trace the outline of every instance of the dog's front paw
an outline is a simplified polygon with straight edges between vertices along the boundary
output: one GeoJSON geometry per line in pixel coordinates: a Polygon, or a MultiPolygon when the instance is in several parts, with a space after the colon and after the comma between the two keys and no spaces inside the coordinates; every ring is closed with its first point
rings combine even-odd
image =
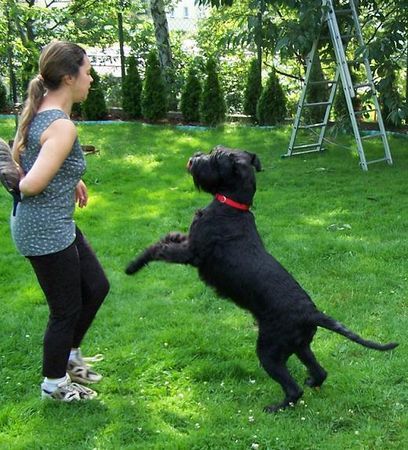
{"type": "Polygon", "coordinates": [[[143,258],[136,258],[136,259],[130,262],[127,266],[125,270],[125,272],[127,275],[131,275],[135,273],[145,266],[147,264],[144,260],[143,258]]]}
{"type": "Polygon", "coordinates": [[[187,236],[185,234],[178,232],[171,232],[167,234],[162,240],[163,243],[181,243],[187,240],[187,236]]]}

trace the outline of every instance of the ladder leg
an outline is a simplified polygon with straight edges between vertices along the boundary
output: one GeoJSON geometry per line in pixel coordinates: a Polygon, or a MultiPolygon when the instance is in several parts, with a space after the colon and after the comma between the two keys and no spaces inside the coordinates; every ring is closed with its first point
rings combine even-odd
{"type": "Polygon", "coordinates": [[[289,146],[286,154],[282,155],[282,157],[287,157],[292,156],[295,143],[298,132],[304,104],[306,98],[306,94],[311,71],[314,60],[316,56],[317,48],[318,44],[318,40],[316,39],[313,44],[312,48],[308,55],[307,60],[307,67],[305,77],[305,81],[302,89],[300,98],[298,103],[295,117],[292,130],[289,146]]]}

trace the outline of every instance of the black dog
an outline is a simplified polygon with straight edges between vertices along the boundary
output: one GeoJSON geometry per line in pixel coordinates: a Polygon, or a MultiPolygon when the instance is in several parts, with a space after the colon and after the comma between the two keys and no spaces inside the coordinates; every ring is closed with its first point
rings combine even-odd
{"type": "Polygon", "coordinates": [[[321,386],[328,373],[320,366],[311,350],[310,345],[318,326],[334,331],[363,346],[378,350],[391,350],[399,344],[393,343],[383,345],[363,339],[335,320],[318,310],[308,295],[288,272],[266,251],[257,231],[253,215],[249,210],[256,190],[255,171],[261,171],[260,161],[255,154],[217,146],[209,155],[197,153],[188,161],[188,168],[197,187],[213,195],[214,199],[207,207],[197,212],[188,234],[171,233],[148,248],[127,266],[126,273],[133,274],[151,261],[162,261],[187,264],[197,267],[203,281],[214,288],[222,296],[232,299],[237,305],[250,311],[256,319],[259,327],[259,334],[257,342],[257,354],[262,365],[269,375],[280,384],[285,394],[283,402],[265,407],[266,412],[274,412],[297,402],[303,392],[289,373],[286,364],[289,357],[294,353],[307,368],[309,375],[305,383],[313,388],[321,386]]]}

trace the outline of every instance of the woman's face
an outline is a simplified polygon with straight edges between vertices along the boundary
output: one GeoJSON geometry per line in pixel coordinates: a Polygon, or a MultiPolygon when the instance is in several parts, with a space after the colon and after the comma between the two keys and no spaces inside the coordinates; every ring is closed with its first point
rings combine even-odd
{"type": "Polygon", "coordinates": [[[91,83],[93,82],[93,78],[90,74],[91,69],[91,65],[89,59],[87,55],[85,55],[83,64],[80,67],[79,72],[77,76],[74,81],[73,88],[73,97],[74,103],[81,102],[87,98],[91,83]]]}

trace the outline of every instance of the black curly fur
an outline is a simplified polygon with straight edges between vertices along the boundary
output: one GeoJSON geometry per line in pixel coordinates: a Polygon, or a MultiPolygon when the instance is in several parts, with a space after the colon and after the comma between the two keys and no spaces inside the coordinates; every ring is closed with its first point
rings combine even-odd
{"type": "MultiPolygon", "coordinates": [[[[328,374],[317,361],[310,347],[318,326],[334,331],[363,346],[379,350],[390,350],[396,347],[396,342],[384,345],[363,339],[340,323],[318,310],[308,295],[291,275],[267,252],[257,231],[253,214],[233,208],[214,199],[207,207],[197,212],[188,234],[170,233],[147,249],[127,266],[126,273],[133,274],[152,261],[164,261],[174,263],[188,264],[197,267],[201,279],[216,290],[219,295],[230,299],[253,314],[259,324],[259,334],[257,342],[257,354],[262,365],[269,375],[280,384],[285,394],[283,402],[265,407],[265,411],[274,412],[297,402],[303,392],[286,368],[286,361],[294,353],[306,367],[309,373],[306,384],[312,387],[320,387],[328,374]]],[[[251,204],[256,190],[255,170],[260,171],[261,165],[256,155],[221,147],[213,150],[209,155],[197,154],[190,159],[188,166],[197,187],[211,194],[220,193],[240,203],[251,204]]]]}

